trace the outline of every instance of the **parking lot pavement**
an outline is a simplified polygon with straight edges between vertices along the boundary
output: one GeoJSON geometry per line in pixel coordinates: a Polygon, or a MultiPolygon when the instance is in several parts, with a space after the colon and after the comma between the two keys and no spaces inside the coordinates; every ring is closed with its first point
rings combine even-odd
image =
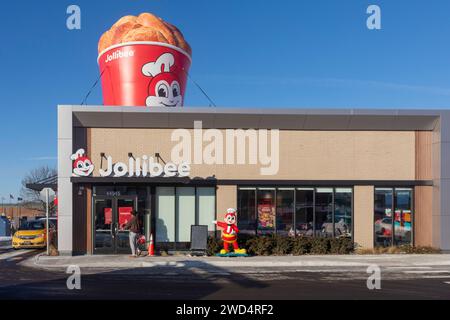
{"type": "MultiPolygon", "coordinates": [[[[296,266],[287,268],[274,265],[262,267],[260,262],[259,267],[226,268],[199,264],[154,263],[160,258],[149,258],[153,263],[143,267],[118,268],[81,268],[81,290],[68,290],[67,280],[70,275],[60,268],[50,270],[26,267],[23,261],[30,261],[38,252],[23,250],[16,251],[8,250],[0,254],[0,299],[156,299],[160,300],[197,299],[275,300],[280,299],[296,300],[305,299],[450,299],[450,267],[443,258],[434,265],[429,264],[429,257],[414,258],[415,264],[411,266],[390,264],[381,266],[381,290],[369,290],[367,286],[367,267],[362,265],[346,266],[338,265],[330,266],[330,262],[313,265],[312,261],[321,261],[320,257],[308,257],[303,266],[296,266]]],[[[128,260],[127,257],[115,257],[119,260],[128,260]]],[[[101,256],[102,260],[111,258],[101,256]]],[[[261,259],[266,262],[272,260],[261,259]]]]}
{"type": "Polygon", "coordinates": [[[29,254],[33,251],[27,250],[16,250],[9,249],[5,250],[0,250],[0,261],[5,260],[9,260],[27,254],[29,254]]]}
{"type": "Polygon", "coordinates": [[[7,250],[12,248],[12,240],[8,239],[0,239],[0,253],[3,250],[7,250]]]}

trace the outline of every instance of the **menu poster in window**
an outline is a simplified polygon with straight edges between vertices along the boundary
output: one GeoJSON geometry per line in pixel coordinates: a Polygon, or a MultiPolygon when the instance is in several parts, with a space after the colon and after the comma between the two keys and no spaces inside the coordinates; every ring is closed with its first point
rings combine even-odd
{"type": "Polygon", "coordinates": [[[388,217],[392,217],[392,209],[388,208],[386,208],[385,211],[385,216],[388,217]]]}
{"type": "Polygon", "coordinates": [[[266,195],[264,198],[259,200],[258,207],[258,229],[263,230],[271,230],[274,228],[275,222],[275,205],[274,207],[273,199],[270,195],[266,195]]]}
{"type": "Polygon", "coordinates": [[[118,208],[119,214],[119,224],[121,227],[128,223],[131,219],[131,212],[133,211],[133,207],[120,207],[118,208]]]}
{"type": "Polygon", "coordinates": [[[104,224],[106,225],[110,225],[112,222],[112,208],[104,208],[104,224]]]}
{"type": "Polygon", "coordinates": [[[401,227],[405,231],[411,231],[411,218],[412,214],[410,210],[396,210],[395,212],[395,216],[394,225],[397,227],[401,227]]]}

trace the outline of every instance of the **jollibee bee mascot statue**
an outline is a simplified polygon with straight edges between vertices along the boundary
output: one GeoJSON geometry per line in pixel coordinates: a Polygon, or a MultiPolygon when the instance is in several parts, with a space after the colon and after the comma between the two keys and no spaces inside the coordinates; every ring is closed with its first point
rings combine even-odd
{"type": "Polygon", "coordinates": [[[218,227],[223,228],[222,235],[222,239],[224,243],[224,248],[220,251],[220,255],[229,255],[229,246],[233,244],[234,253],[238,255],[246,255],[247,253],[245,249],[240,249],[237,242],[237,236],[239,231],[237,225],[237,219],[236,210],[232,208],[229,208],[224,218],[224,222],[213,221],[218,227]]]}

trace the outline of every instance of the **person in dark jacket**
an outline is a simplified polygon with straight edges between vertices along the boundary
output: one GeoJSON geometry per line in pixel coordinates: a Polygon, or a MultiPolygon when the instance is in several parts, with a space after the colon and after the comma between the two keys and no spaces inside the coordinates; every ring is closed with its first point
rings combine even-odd
{"type": "Polygon", "coordinates": [[[129,230],[129,238],[132,255],[129,257],[136,258],[137,256],[136,252],[137,246],[137,238],[140,231],[140,224],[138,214],[138,212],[133,210],[132,213],[131,211],[132,216],[131,220],[126,224],[124,228],[125,230],[129,230]]]}

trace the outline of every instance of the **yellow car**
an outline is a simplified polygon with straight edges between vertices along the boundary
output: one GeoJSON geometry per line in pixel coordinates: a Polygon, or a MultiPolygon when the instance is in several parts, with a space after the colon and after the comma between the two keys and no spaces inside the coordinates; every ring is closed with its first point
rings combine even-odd
{"type": "MultiPolygon", "coordinates": [[[[46,248],[46,227],[44,221],[34,220],[36,221],[29,221],[22,224],[18,230],[14,235],[12,239],[12,243],[13,249],[36,248],[46,248]]],[[[51,231],[52,227],[50,226],[49,230],[51,231]]]]}

